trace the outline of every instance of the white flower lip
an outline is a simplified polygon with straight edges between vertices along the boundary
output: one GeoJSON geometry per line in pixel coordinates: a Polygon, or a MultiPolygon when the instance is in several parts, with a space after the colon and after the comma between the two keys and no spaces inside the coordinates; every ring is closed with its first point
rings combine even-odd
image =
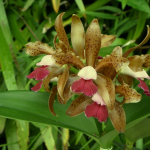
{"type": "Polygon", "coordinates": [[[144,71],[135,72],[131,70],[127,65],[126,67],[122,67],[120,71],[121,74],[125,74],[131,76],[135,78],[141,78],[139,79],[148,78],[149,79],[150,78],[144,69],[142,70],[144,71]]]}
{"type": "Polygon", "coordinates": [[[97,92],[93,95],[92,100],[94,101],[98,104],[101,104],[102,106],[106,105],[102,98],[98,92],[97,92]]]}
{"type": "Polygon", "coordinates": [[[78,72],[78,76],[79,76],[86,80],[95,79],[97,79],[97,73],[95,69],[91,66],[87,66],[83,68],[78,72]]]}
{"type": "Polygon", "coordinates": [[[49,65],[47,66],[57,67],[57,66],[53,60],[52,59],[52,55],[48,55],[44,56],[40,62],[35,64],[38,66],[44,66],[49,65]]]}

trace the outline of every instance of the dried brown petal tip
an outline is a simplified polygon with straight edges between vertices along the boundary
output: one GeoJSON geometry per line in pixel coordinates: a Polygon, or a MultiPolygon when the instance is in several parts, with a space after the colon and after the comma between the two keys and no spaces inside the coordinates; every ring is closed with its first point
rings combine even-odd
{"type": "Polygon", "coordinates": [[[40,54],[44,54],[51,55],[55,52],[55,50],[47,44],[43,43],[39,42],[41,41],[36,41],[35,43],[31,42],[27,44],[26,43],[27,50],[26,48],[26,53],[32,56],[36,56],[40,54]]]}

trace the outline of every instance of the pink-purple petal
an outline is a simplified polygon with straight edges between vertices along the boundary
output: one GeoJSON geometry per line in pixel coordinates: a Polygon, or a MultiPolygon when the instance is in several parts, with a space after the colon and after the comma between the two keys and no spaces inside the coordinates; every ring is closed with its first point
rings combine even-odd
{"type": "Polygon", "coordinates": [[[141,80],[140,78],[136,78],[140,81],[140,85],[139,83],[138,87],[142,88],[145,92],[149,92],[149,89],[147,85],[144,81],[145,80],[141,80]]]}
{"type": "Polygon", "coordinates": [[[72,91],[76,93],[82,93],[83,91],[84,86],[85,82],[85,80],[81,78],[80,79],[74,82],[71,87],[72,91]]]}
{"type": "Polygon", "coordinates": [[[106,122],[108,117],[108,113],[107,109],[105,105],[101,106],[99,106],[99,108],[97,112],[97,117],[95,118],[98,118],[99,122],[106,122]]]}
{"type": "Polygon", "coordinates": [[[32,79],[30,78],[35,78],[35,77],[37,73],[40,69],[42,67],[38,67],[40,68],[37,68],[26,77],[28,78],[32,79]]]}
{"type": "Polygon", "coordinates": [[[87,106],[86,105],[85,114],[88,118],[90,117],[94,117],[98,119],[100,123],[101,122],[104,122],[105,120],[105,123],[108,117],[108,113],[107,109],[105,105],[103,106],[100,105],[95,102],[93,102],[93,103],[87,106]]]}
{"type": "Polygon", "coordinates": [[[92,79],[90,80],[85,80],[82,78],[78,79],[80,80],[74,82],[71,87],[72,91],[76,93],[83,93],[87,96],[91,96],[95,94],[96,93],[98,89],[96,85],[93,83],[92,79]]]}
{"type": "Polygon", "coordinates": [[[31,88],[31,90],[36,92],[40,90],[42,86],[42,81],[41,81],[39,82],[35,85],[35,86],[31,88]]]}
{"type": "Polygon", "coordinates": [[[42,69],[38,71],[35,77],[36,80],[41,80],[45,78],[49,73],[49,70],[45,69],[47,68],[42,68],[42,69]]]}
{"type": "Polygon", "coordinates": [[[97,116],[97,112],[99,108],[99,105],[95,102],[93,102],[93,103],[87,106],[86,105],[85,114],[88,118],[91,117],[96,117],[97,116]]]}
{"type": "Polygon", "coordinates": [[[98,90],[98,87],[93,83],[92,79],[90,80],[86,80],[84,85],[83,92],[85,95],[90,96],[94,95],[98,90]]]}
{"type": "Polygon", "coordinates": [[[141,80],[140,78],[136,78],[139,80],[140,84],[137,86],[143,89],[144,90],[144,94],[148,96],[150,96],[150,92],[148,87],[146,83],[145,84],[144,80],[141,80]]]}
{"type": "Polygon", "coordinates": [[[41,80],[45,78],[49,73],[49,70],[45,69],[49,66],[42,66],[37,68],[27,76],[27,78],[31,78],[29,79],[34,78],[37,80],[41,80]]]}

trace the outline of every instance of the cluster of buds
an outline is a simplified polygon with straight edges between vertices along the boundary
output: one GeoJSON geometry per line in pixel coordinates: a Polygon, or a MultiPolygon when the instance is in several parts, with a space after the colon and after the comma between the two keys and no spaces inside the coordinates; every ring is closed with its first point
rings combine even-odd
{"type": "Polygon", "coordinates": [[[122,49],[119,45],[113,49],[111,54],[104,57],[99,56],[99,52],[101,48],[110,46],[111,43],[115,40],[116,36],[112,35],[101,34],[100,28],[97,19],[93,19],[86,32],[84,30],[83,24],[77,15],[72,15],[71,36],[72,48],[70,45],[65,31],[63,25],[62,18],[65,13],[61,13],[56,19],[55,23],[55,27],[57,34],[54,39],[54,48],[38,41],[34,43],[31,42],[26,45],[26,53],[32,56],[36,56],[42,54],[46,54],[39,63],[35,64],[38,66],[32,73],[27,76],[29,78],[33,78],[40,81],[31,89],[36,92],[43,86],[50,94],[49,101],[49,108],[52,114],[56,116],[53,106],[56,93],[59,103],[64,104],[75,94],[79,95],[78,98],[74,99],[68,109],[66,114],[72,117],[76,116],[83,112],[85,112],[86,117],[92,117],[97,118],[99,122],[106,122],[107,118],[109,117],[115,129],[119,132],[125,132],[126,116],[122,106],[126,103],[138,103],[141,99],[141,94],[131,87],[133,78],[137,79],[140,82],[138,86],[144,90],[144,94],[150,96],[149,88],[144,81],[145,78],[149,79],[150,78],[143,67],[148,68],[150,67],[150,54],[128,57],[130,53],[140,46],[146,43],[150,37],[150,28],[147,26],[147,34],[144,40],[139,45],[128,50],[122,55],[122,49]],[[50,91],[49,85],[50,81],[57,77],[57,84],[50,91]],[[118,102],[115,98],[116,93],[123,97],[123,102],[118,102]],[[76,73],[72,72],[70,68],[74,68],[79,71],[76,73]],[[58,37],[60,42],[56,42],[58,37]]]}

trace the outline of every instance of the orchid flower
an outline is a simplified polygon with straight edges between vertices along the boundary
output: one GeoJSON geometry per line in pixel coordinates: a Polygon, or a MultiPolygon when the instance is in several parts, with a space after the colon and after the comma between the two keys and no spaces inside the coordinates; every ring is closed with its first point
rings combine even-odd
{"type": "MultiPolygon", "coordinates": [[[[71,47],[64,28],[62,20],[64,13],[62,13],[57,16],[55,23],[55,27],[57,34],[54,38],[54,48],[40,42],[30,43],[26,45],[27,48],[26,53],[32,56],[36,56],[41,54],[45,54],[45,55],[40,62],[35,65],[39,66],[41,67],[36,68],[32,73],[27,76],[29,78],[35,78],[35,80],[40,80],[40,82],[31,89],[37,92],[43,84],[45,90],[51,93],[49,99],[49,108],[52,114],[56,116],[53,106],[56,94],[59,103],[64,104],[71,98],[74,93],[80,96],[73,101],[67,110],[66,114],[72,117],[76,116],[85,111],[85,114],[88,118],[91,117],[97,118],[99,122],[106,122],[108,117],[109,117],[115,129],[119,132],[125,132],[126,118],[125,113],[122,106],[125,103],[135,103],[141,101],[141,95],[135,90],[130,87],[131,86],[130,82],[133,77],[137,78],[140,82],[139,86],[144,90],[146,95],[150,96],[149,90],[142,79],[145,78],[149,78],[149,77],[142,67],[150,67],[150,60],[149,62],[150,55],[127,57],[132,51],[138,47],[138,46],[128,50],[126,53],[122,54],[122,50],[120,46],[115,47],[110,55],[106,55],[106,57],[99,56],[100,48],[107,47],[115,40],[116,36],[112,35],[101,34],[101,31],[97,19],[93,19],[85,34],[83,25],[81,21],[77,15],[72,15],[71,33],[71,37],[72,47],[71,47]],[[57,84],[50,91],[49,87],[49,83],[54,77],[58,78],[57,84]],[[115,98],[115,94],[119,94],[124,97],[122,103],[118,102],[115,98]],[[71,73],[69,69],[72,67],[79,71],[77,74],[71,73]],[[120,84],[115,84],[114,80],[117,76],[120,84]],[[58,44],[56,41],[57,37],[59,40],[58,44]]],[[[148,27],[148,33],[141,45],[146,43],[150,36],[148,27]]]]}

